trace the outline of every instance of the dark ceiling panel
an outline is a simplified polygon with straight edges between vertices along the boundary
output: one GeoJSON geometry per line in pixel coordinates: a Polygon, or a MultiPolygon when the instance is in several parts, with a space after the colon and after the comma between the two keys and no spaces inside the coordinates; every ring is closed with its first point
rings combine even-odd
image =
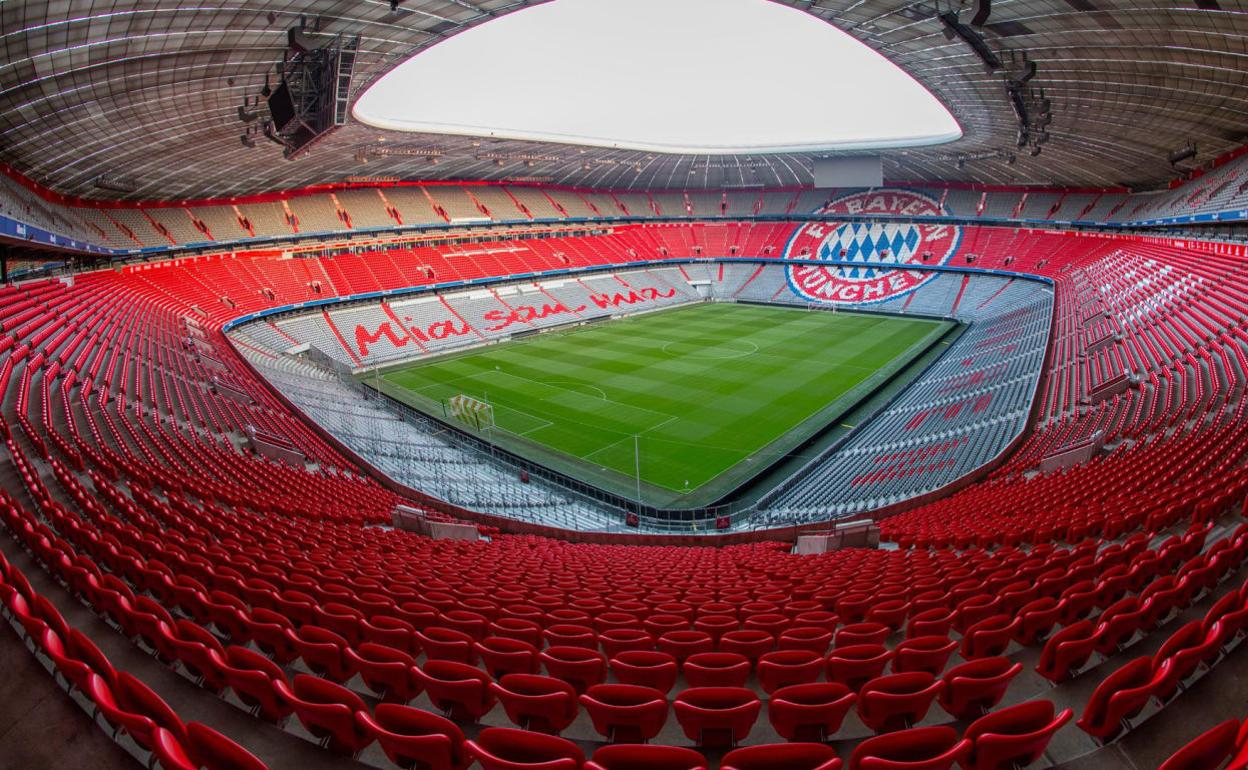
{"type": "MultiPolygon", "coordinates": [[[[234,195],[370,176],[422,179],[508,179],[622,188],[804,185],[812,181],[813,155],[681,156],[515,141],[489,142],[464,137],[400,134],[349,124],[297,161],[286,161],[274,145],[242,146],[236,109],[246,95],[254,95],[284,51],[286,30],[304,17],[326,33],[362,36],[354,86],[356,94],[407,57],[449,35],[534,3],[523,0],[407,0],[392,14],[387,0],[73,0],[0,3],[0,159],[56,191],[88,197],[179,198],[234,195]],[[134,192],[125,194],[95,186],[101,173],[134,181],[134,192]]],[[[908,0],[785,0],[790,4],[854,35],[911,73],[949,107],[965,131],[961,141],[940,147],[884,152],[885,175],[892,180],[961,180],[986,183],[1161,186],[1173,176],[1165,154],[1193,140],[1203,161],[1238,145],[1248,130],[1248,13],[1202,0],[1141,5],[1129,0],[997,0],[984,35],[991,50],[1004,58],[1024,50],[1039,67],[1034,82],[1053,102],[1052,138],[1037,158],[1021,153],[1008,165],[1017,130],[1000,74],[988,73],[967,46],[942,34],[933,3],[908,0]]]]}

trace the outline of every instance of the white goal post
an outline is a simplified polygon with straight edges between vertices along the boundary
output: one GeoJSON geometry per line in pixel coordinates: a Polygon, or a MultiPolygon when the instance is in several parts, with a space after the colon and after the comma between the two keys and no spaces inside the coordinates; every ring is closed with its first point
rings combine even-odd
{"type": "Polygon", "coordinates": [[[446,402],[446,408],[449,416],[471,426],[477,430],[494,427],[494,415],[492,406],[486,402],[461,393],[451,397],[446,402]]]}

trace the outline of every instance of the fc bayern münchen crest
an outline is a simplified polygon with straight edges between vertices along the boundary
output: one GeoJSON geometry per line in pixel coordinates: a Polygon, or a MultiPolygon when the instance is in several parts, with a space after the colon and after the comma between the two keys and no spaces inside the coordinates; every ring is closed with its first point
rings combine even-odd
{"type": "MultiPolygon", "coordinates": [[[[785,259],[817,260],[834,264],[793,264],[786,269],[789,284],[795,293],[810,301],[869,304],[904,296],[936,277],[936,272],[906,269],[907,265],[944,265],[956,254],[961,237],[961,228],[952,225],[880,222],[810,222],[797,230],[786,245],[785,259]]],[[[913,216],[946,214],[936,200],[914,190],[886,189],[855,193],[833,200],[820,212],[829,214],[913,216]]]]}

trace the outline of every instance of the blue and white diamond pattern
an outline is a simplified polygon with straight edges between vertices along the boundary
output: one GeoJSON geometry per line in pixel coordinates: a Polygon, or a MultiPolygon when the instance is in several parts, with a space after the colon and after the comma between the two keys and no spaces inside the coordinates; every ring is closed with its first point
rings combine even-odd
{"type": "Polygon", "coordinates": [[[835,232],[826,238],[820,249],[819,258],[823,260],[864,263],[862,267],[840,267],[837,271],[842,278],[868,280],[888,271],[869,267],[866,263],[878,263],[903,264],[911,261],[922,238],[917,227],[909,224],[874,223],[848,223],[840,225],[835,232]]]}

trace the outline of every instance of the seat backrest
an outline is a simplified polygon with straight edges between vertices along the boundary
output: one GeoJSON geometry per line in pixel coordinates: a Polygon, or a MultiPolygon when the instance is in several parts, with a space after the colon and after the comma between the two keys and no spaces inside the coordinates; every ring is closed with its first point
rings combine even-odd
{"type": "Polygon", "coordinates": [[[487,770],[494,768],[501,770],[580,770],[585,760],[583,752],[575,743],[555,736],[510,728],[490,727],[481,731],[475,740],[469,741],[467,745],[469,750],[487,770]]]}
{"type": "Polygon", "coordinates": [[[196,722],[190,722],[186,724],[187,742],[187,749],[193,758],[207,770],[268,770],[268,766],[258,758],[231,739],[207,726],[196,722]]]}
{"type": "Polygon", "coordinates": [[[788,743],[784,744],[761,745],[739,748],[729,752],[723,759],[720,770],[774,770],[781,767],[787,770],[840,770],[842,763],[833,748],[819,743],[788,743]]]}
{"type": "Polygon", "coordinates": [[[584,765],[585,770],[706,770],[707,766],[706,760],[701,753],[684,747],[636,744],[617,744],[604,746],[596,750],[591,760],[584,765]]]}

